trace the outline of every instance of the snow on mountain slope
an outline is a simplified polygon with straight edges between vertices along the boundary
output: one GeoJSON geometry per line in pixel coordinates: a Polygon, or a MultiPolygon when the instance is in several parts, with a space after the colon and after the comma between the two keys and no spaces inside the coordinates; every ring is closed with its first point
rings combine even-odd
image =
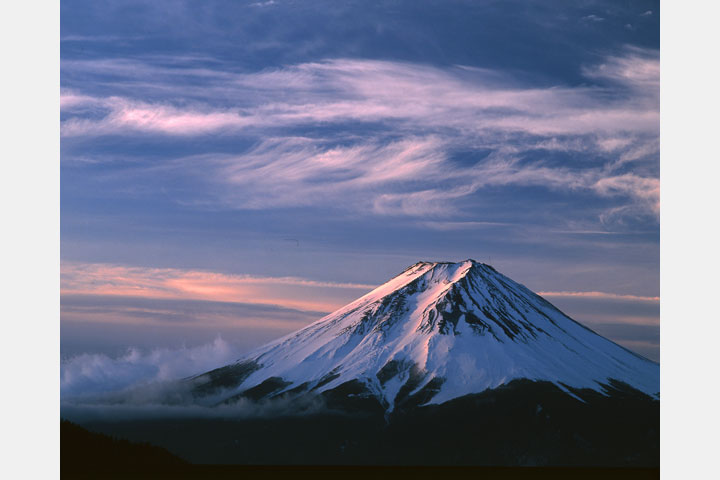
{"type": "Polygon", "coordinates": [[[551,381],[572,395],[567,387],[592,389],[603,392],[611,380],[621,381],[657,399],[659,392],[659,365],[633,353],[602,337],[568,317],[544,299],[484,264],[468,260],[457,263],[427,262],[417,263],[375,290],[307,327],[262,347],[240,359],[234,367],[244,372],[230,391],[225,393],[228,397],[260,385],[271,383],[270,393],[277,394],[291,390],[324,392],[353,380],[361,381],[391,412],[402,390],[403,399],[423,390],[430,391],[429,403],[441,403],[461,396],[494,388],[520,378],[551,381]]]}

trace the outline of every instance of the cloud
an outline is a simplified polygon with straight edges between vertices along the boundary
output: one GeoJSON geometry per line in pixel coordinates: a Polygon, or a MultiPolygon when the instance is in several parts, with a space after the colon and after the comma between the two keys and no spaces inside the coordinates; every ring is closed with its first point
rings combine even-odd
{"type": "Polygon", "coordinates": [[[374,285],[326,282],[290,277],[260,277],[245,275],[234,275],[203,271],[166,268],[132,267],[119,265],[76,263],[64,262],[61,266],[61,295],[85,295],[197,300],[282,306],[286,308],[316,312],[330,312],[344,305],[347,301],[373,289],[374,285]]]}
{"type": "Polygon", "coordinates": [[[619,54],[581,69],[586,78],[597,83],[591,86],[529,86],[502,72],[461,66],[443,68],[403,62],[349,59],[333,59],[247,73],[228,71],[206,59],[98,60],[65,62],[67,72],[114,79],[114,84],[148,98],[90,96],[71,89],[63,90],[62,135],[85,141],[101,135],[152,135],[193,138],[199,135],[239,135],[253,145],[238,154],[210,153],[183,158],[150,168],[166,174],[171,168],[212,182],[211,198],[185,198],[184,202],[212,202],[228,208],[256,209],[324,205],[375,214],[420,216],[454,214],[457,203],[485,188],[496,186],[543,187],[554,191],[594,193],[598,199],[616,199],[598,218],[609,224],[630,217],[657,219],[660,198],[656,168],[629,171],[628,165],[656,165],[659,140],[659,62],[657,51],[628,47],[619,54]],[[589,161],[553,165],[552,153],[579,152],[589,161]],[[457,152],[491,151],[470,162],[457,162],[457,152]],[[234,99],[220,107],[214,103],[216,98],[234,99]],[[128,68],[137,74],[128,79],[128,68]]]}
{"type": "MultiPolygon", "coordinates": [[[[129,330],[148,327],[163,331],[166,340],[170,328],[178,332],[201,328],[225,334],[234,329],[243,329],[247,332],[279,332],[292,331],[308,324],[330,312],[300,310],[269,304],[230,302],[223,302],[200,299],[161,298],[150,296],[133,296],[97,294],[81,294],[63,293],[61,300],[61,321],[64,326],[95,325],[108,329],[110,324],[117,326],[127,326],[129,330]]],[[[338,303],[345,301],[346,297],[339,297],[338,303]]],[[[353,300],[352,294],[346,298],[353,300]]]]}
{"type": "Polygon", "coordinates": [[[60,106],[62,110],[68,111],[72,111],[82,107],[93,106],[100,106],[104,104],[102,100],[92,96],[78,94],[70,92],[63,92],[60,96],[60,106]]]}
{"type": "Polygon", "coordinates": [[[454,213],[454,209],[449,206],[451,200],[467,196],[477,190],[477,186],[471,184],[449,189],[431,189],[416,191],[408,193],[382,193],[375,197],[372,207],[372,211],[379,214],[392,215],[400,214],[423,217],[454,213]]]}
{"type": "Polygon", "coordinates": [[[147,38],[147,36],[137,35],[65,35],[60,38],[60,42],[79,42],[106,43],[121,44],[137,40],[142,40],[147,38]]]}
{"type": "Polygon", "coordinates": [[[538,295],[550,297],[577,297],[588,298],[611,299],[636,301],[649,302],[659,302],[659,297],[626,295],[594,291],[580,291],[576,292],[570,291],[560,291],[554,292],[538,292],[538,295]]]}
{"type": "Polygon", "coordinates": [[[659,361],[660,353],[659,343],[660,329],[660,299],[656,296],[624,294],[596,291],[547,291],[538,293],[575,320],[587,326],[601,335],[654,361],[659,361]]]}
{"type": "Polygon", "coordinates": [[[599,179],[593,184],[592,189],[602,195],[621,195],[625,194],[633,197],[639,202],[636,206],[644,207],[652,212],[659,217],[660,202],[660,184],[659,179],[639,177],[633,174],[624,174],[599,179]]]}
{"type": "Polygon", "coordinates": [[[237,350],[218,336],[214,342],[196,347],[175,349],[157,348],[147,352],[134,348],[128,349],[127,353],[115,358],[102,354],[81,354],[61,362],[61,395],[63,399],[120,391],[136,385],[171,381],[207,371],[232,362],[240,356],[237,350]]]}
{"type": "Polygon", "coordinates": [[[655,50],[650,50],[627,46],[623,55],[607,57],[604,62],[583,68],[583,74],[587,77],[592,79],[609,81],[625,85],[641,95],[636,96],[636,101],[641,100],[659,103],[660,65],[659,52],[655,50]]]}
{"type": "Polygon", "coordinates": [[[186,109],[181,109],[170,105],[152,104],[117,97],[99,98],[69,94],[62,94],[60,107],[66,110],[82,106],[104,107],[109,113],[100,119],[75,117],[65,120],[61,127],[61,134],[66,137],[110,134],[120,132],[139,132],[153,134],[178,135],[199,135],[248,126],[249,120],[236,111],[209,111],[186,109]]]}
{"type": "Polygon", "coordinates": [[[199,402],[190,394],[185,386],[177,383],[158,383],[135,388],[126,392],[118,392],[102,397],[65,401],[61,403],[61,414],[62,418],[81,423],[96,421],[109,421],[175,419],[185,418],[198,419],[230,419],[268,417],[296,417],[321,413],[347,416],[346,412],[329,409],[322,396],[311,396],[291,399],[283,397],[255,401],[248,399],[240,399],[229,405],[209,405],[207,401],[199,402]]]}
{"type": "Polygon", "coordinates": [[[472,163],[460,164],[455,161],[447,141],[435,136],[406,138],[385,143],[379,137],[344,147],[321,139],[286,137],[267,139],[242,155],[202,155],[179,159],[171,165],[151,167],[159,172],[175,169],[194,172],[196,178],[204,177],[212,184],[216,202],[231,208],[256,209],[325,205],[378,215],[441,216],[455,213],[454,202],[488,187],[543,187],[553,191],[593,193],[601,198],[629,198],[636,215],[656,218],[659,213],[659,179],[628,173],[614,173],[621,165],[645,157],[651,150],[626,150],[628,157],[619,156],[609,164],[591,168],[578,169],[571,166],[557,166],[541,160],[528,161],[517,153],[493,153],[472,163]]]}
{"type": "Polygon", "coordinates": [[[515,224],[500,222],[470,221],[424,221],[418,223],[422,226],[434,230],[445,231],[466,230],[470,230],[478,228],[486,228],[503,227],[516,226],[515,224]]]}
{"type": "MultiPolygon", "coordinates": [[[[235,188],[222,192],[226,201],[245,208],[263,208],[279,206],[298,206],[332,202],[336,205],[352,204],[360,208],[367,208],[378,194],[388,187],[400,188],[407,187],[412,188],[412,183],[420,182],[441,171],[445,164],[445,154],[441,149],[442,142],[435,138],[408,138],[390,143],[370,142],[348,146],[326,145],[310,138],[272,138],[264,141],[246,154],[238,156],[224,156],[216,159],[220,180],[235,188]],[[357,203],[364,193],[369,193],[362,205],[357,203]]],[[[185,162],[195,162],[194,158],[185,162]]]]}
{"type": "MultiPolygon", "coordinates": [[[[65,64],[68,69],[88,69],[92,72],[117,75],[128,68],[133,68],[143,76],[156,76],[185,84],[190,80],[208,82],[206,101],[210,102],[216,88],[223,88],[226,95],[232,92],[238,107],[225,109],[186,109],[161,103],[133,101],[121,98],[99,99],[110,105],[111,111],[105,119],[69,119],[63,122],[63,136],[121,133],[128,130],[142,130],[154,133],[195,135],[226,130],[346,121],[379,122],[397,121],[412,124],[403,126],[426,129],[453,128],[461,133],[494,130],[535,134],[585,134],[606,131],[657,131],[658,110],[624,101],[611,101],[606,92],[586,87],[525,87],[500,72],[461,66],[445,69],[409,63],[369,60],[336,59],[244,74],[198,68],[166,68],[124,60],[78,61],[65,64]]],[[[631,49],[623,57],[608,57],[607,62],[582,70],[590,78],[610,79],[627,83],[636,80],[650,81],[657,71],[646,50],[631,49]]],[[[198,86],[168,85],[169,91],[187,98],[200,94],[198,86]]]]}
{"type": "Polygon", "coordinates": [[[62,361],[60,379],[62,416],[75,421],[147,419],[191,417],[196,418],[231,418],[288,415],[292,416],[311,414],[327,408],[321,398],[296,399],[290,400],[282,398],[255,402],[248,399],[242,399],[230,405],[214,406],[220,396],[197,397],[191,392],[192,384],[184,379],[233,363],[239,359],[240,353],[238,348],[218,337],[213,342],[190,348],[154,348],[148,351],[130,347],[124,354],[117,356],[84,353],[62,361]]]}

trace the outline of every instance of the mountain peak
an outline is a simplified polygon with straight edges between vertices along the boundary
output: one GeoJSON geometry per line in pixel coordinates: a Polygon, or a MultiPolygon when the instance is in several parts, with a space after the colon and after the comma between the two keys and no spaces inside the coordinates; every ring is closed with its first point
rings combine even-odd
{"type": "Polygon", "coordinates": [[[491,266],[470,259],[460,262],[419,262],[384,284],[337,313],[347,314],[358,309],[365,309],[363,328],[367,328],[366,324],[376,322],[386,330],[401,321],[415,322],[417,332],[460,335],[466,326],[477,335],[490,335],[501,342],[518,339],[525,340],[547,330],[547,323],[557,324],[543,311],[552,305],[525,287],[500,274],[491,266]],[[529,311],[536,315],[528,315],[529,311]]]}
{"type": "Polygon", "coordinates": [[[498,272],[489,265],[470,259],[459,262],[418,262],[364,296],[304,328],[248,354],[233,367],[245,372],[235,388],[235,394],[256,388],[276,394],[303,389],[320,393],[354,382],[376,397],[391,411],[398,401],[420,393],[426,402],[439,403],[461,396],[497,387],[515,379],[547,380],[572,395],[570,388],[590,388],[603,392],[614,382],[622,382],[651,396],[659,392],[659,366],[619,346],[573,320],[532,291],[498,272]]]}
{"type": "Polygon", "coordinates": [[[484,264],[473,259],[468,259],[458,262],[446,261],[428,261],[426,260],[417,262],[406,269],[405,271],[419,267],[427,266],[434,267],[442,265],[459,266],[473,267],[474,266],[483,265],[489,268],[489,265],[484,264]]]}

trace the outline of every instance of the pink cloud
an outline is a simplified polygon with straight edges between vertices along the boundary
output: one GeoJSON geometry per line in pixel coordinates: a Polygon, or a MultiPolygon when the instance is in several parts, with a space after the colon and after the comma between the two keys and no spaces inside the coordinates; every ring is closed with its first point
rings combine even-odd
{"type": "Polygon", "coordinates": [[[240,128],[248,125],[250,121],[237,111],[217,111],[198,109],[185,109],[169,105],[153,103],[140,102],[118,97],[101,98],[66,94],[61,97],[61,108],[68,110],[80,106],[90,106],[101,107],[108,111],[107,115],[99,119],[92,119],[77,117],[66,119],[61,126],[61,134],[65,137],[113,134],[125,132],[138,132],[157,133],[169,135],[198,135],[220,131],[230,128],[240,128]]]}
{"type": "Polygon", "coordinates": [[[60,105],[61,109],[67,110],[81,106],[96,105],[102,101],[94,97],[74,93],[70,92],[62,92],[60,96],[60,105]]]}
{"type": "Polygon", "coordinates": [[[152,268],[99,264],[63,263],[61,269],[61,295],[130,296],[161,299],[184,299],[274,305],[306,311],[331,312],[376,286],[372,285],[315,281],[292,277],[257,277],[246,275],[234,275],[202,271],[167,268],[152,268]]]}

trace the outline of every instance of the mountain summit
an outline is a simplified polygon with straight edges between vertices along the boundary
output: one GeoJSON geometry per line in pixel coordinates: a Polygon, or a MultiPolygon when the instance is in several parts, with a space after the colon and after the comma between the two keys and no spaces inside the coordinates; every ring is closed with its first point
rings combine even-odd
{"type": "Polygon", "coordinates": [[[456,262],[419,262],[364,296],[304,328],[251,352],[236,363],[192,378],[196,392],[226,402],[241,398],[261,399],[287,394],[343,392],[346,396],[373,397],[389,413],[398,406],[439,404],[462,396],[484,392],[520,379],[549,382],[573,397],[580,389],[591,389],[604,395],[621,385],[659,399],[659,365],[627,350],[573,320],[540,296],[498,272],[491,266],[471,260],[456,262]]]}

